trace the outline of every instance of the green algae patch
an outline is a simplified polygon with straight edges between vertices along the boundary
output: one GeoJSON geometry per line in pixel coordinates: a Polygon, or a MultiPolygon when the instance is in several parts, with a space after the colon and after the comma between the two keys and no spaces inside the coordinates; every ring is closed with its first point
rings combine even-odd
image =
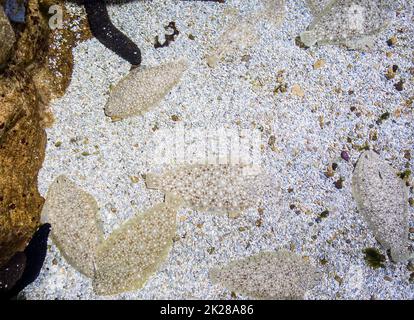
{"type": "Polygon", "coordinates": [[[380,253],[376,248],[367,248],[363,250],[364,255],[365,253],[364,259],[369,266],[374,269],[383,268],[384,268],[384,263],[386,260],[385,256],[380,253]]]}
{"type": "Polygon", "coordinates": [[[406,170],[405,170],[399,173],[398,175],[401,179],[406,180],[410,178],[412,172],[410,172],[412,171],[408,169],[406,170]]]}

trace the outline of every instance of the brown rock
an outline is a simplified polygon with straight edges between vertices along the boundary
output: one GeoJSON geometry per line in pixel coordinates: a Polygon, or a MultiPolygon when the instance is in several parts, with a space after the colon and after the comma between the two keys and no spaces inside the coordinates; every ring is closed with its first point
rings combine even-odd
{"type": "Polygon", "coordinates": [[[295,84],[292,86],[291,93],[294,95],[298,97],[303,98],[305,96],[305,92],[304,91],[301,87],[300,85],[296,84],[295,84]]]}
{"type": "Polygon", "coordinates": [[[3,108],[9,109],[14,105],[19,105],[18,115],[11,113],[14,121],[9,123],[7,130],[2,133],[0,144],[0,265],[5,262],[17,251],[23,251],[27,243],[38,226],[40,211],[43,201],[37,190],[37,173],[43,161],[46,137],[44,131],[40,125],[40,118],[37,106],[36,92],[33,84],[29,82],[27,76],[0,79],[0,116],[3,116],[3,108]],[[5,91],[6,98],[2,98],[5,91]],[[11,87],[11,92],[6,90],[11,87]]]}
{"type": "Polygon", "coordinates": [[[316,69],[320,69],[322,68],[326,65],[326,61],[324,59],[320,59],[316,61],[313,66],[315,70],[316,69]]]}
{"type": "Polygon", "coordinates": [[[14,31],[7,17],[0,2],[0,44],[1,42],[0,49],[0,69],[4,67],[6,63],[10,56],[11,51],[16,39],[14,31]]]}
{"type": "Polygon", "coordinates": [[[19,39],[7,69],[0,76],[0,266],[5,263],[18,251],[23,251],[38,225],[41,207],[44,202],[37,190],[37,173],[41,166],[43,159],[45,144],[45,134],[40,125],[40,120],[37,95],[35,87],[31,80],[30,73],[26,71],[24,67],[34,62],[35,52],[42,53],[39,46],[40,42],[41,27],[38,22],[40,18],[37,1],[28,2],[27,13],[27,24],[19,39]]]}
{"type": "Polygon", "coordinates": [[[45,69],[52,71],[46,58],[54,49],[47,44],[58,38],[55,33],[65,31],[50,31],[46,21],[39,10],[40,2],[44,3],[48,0],[29,0],[27,4],[25,29],[22,30],[6,69],[0,73],[0,266],[4,265],[16,252],[23,251],[39,225],[40,213],[44,201],[37,189],[37,175],[43,161],[46,142],[46,136],[43,128],[44,120],[44,108],[49,101],[44,97],[52,97],[57,95],[44,91],[49,87],[49,91],[56,87],[60,88],[57,81],[62,81],[62,88],[69,83],[68,78],[71,73],[71,69],[63,70],[69,72],[61,72],[65,77],[59,77],[52,72],[44,72],[45,69]],[[45,74],[55,78],[54,86],[39,86],[45,74]]]}
{"type": "Polygon", "coordinates": [[[394,79],[396,75],[395,67],[391,66],[387,69],[385,76],[388,80],[394,79]]]}

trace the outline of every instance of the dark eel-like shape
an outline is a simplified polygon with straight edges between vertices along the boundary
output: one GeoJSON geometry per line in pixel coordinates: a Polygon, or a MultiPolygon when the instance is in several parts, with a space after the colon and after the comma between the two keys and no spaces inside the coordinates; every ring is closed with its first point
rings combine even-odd
{"type": "MultiPolygon", "coordinates": [[[[51,226],[50,224],[42,224],[35,233],[24,251],[15,255],[19,258],[12,266],[13,268],[12,273],[8,273],[7,277],[17,277],[21,278],[16,281],[12,279],[11,283],[16,283],[13,287],[8,290],[0,291],[0,300],[5,299],[11,299],[16,297],[20,291],[33,282],[39,275],[47,253],[47,242],[51,226]],[[15,274],[19,272],[18,266],[25,263],[24,271],[19,274],[15,274]]],[[[17,258],[12,258],[11,261],[12,261],[17,258]]]]}
{"type": "MultiPolygon", "coordinates": [[[[142,61],[141,52],[137,45],[113,25],[108,14],[105,0],[84,0],[83,2],[92,34],[106,47],[111,50],[134,66],[139,66],[142,61]]],[[[226,0],[183,0],[186,1],[207,1],[223,3],[226,0]]]]}
{"type": "Polygon", "coordinates": [[[26,255],[22,252],[17,252],[6,264],[0,268],[0,300],[4,299],[8,296],[7,292],[11,290],[22,276],[24,272],[26,265],[26,255]]]}
{"type": "Polygon", "coordinates": [[[84,0],[84,5],[87,15],[90,28],[93,35],[106,47],[133,65],[136,66],[140,65],[142,60],[141,56],[141,52],[137,45],[113,25],[109,17],[105,1],[103,0],[84,0]]]}

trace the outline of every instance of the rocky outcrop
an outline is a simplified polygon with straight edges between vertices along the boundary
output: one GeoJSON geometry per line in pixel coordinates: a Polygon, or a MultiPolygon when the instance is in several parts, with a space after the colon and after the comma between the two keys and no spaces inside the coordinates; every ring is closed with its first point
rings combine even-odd
{"type": "MultiPolygon", "coordinates": [[[[51,4],[50,0],[28,0],[26,9],[25,24],[16,29],[16,43],[6,67],[0,74],[0,266],[4,265],[16,252],[23,251],[34,233],[38,229],[40,221],[40,212],[44,201],[37,189],[37,175],[43,161],[46,144],[46,137],[44,129],[47,118],[46,107],[50,100],[62,94],[69,82],[71,71],[71,48],[76,42],[70,25],[62,29],[51,31],[44,16],[41,11],[41,7],[47,7],[51,4]],[[54,57],[55,64],[60,69],[54,70],[48,63],[50,55],[54,57]],[[66,43],[60,46],[58,41],[66,43]]],[[[64,16],[64,21],[70,21],[70,17],[64,16]]]]}
{"type": "Polygon", "coordinates": [[[27,22],[25,28],[21,32],[14,52],[7,68],[0,76],[0,265],[6,263],[16,252],[24,250],[31,237],[39,226],[40,210],[44,202],[37,189],[37,174],[43,161],[46,141],[45,133],[41,125],[41,118],[38,98],[31,74],[27,69],[30,64],[34,65],[38,62],[35,58],[42,53],[42,46],[46,41],[47,28],[45,24],[41,24],[41,17],[38,1],[29,1],[27,11],[27,22]]]}
{"type": "Polygon", "coordinates": [[[33,83],[28,80],[28,76],[23,73],[9,78],[0,80],[0,115],[4,116],[3,108],[6,107],[10,116],[9,121],[3,123],[4,130],[0,142],[0,264],[5,263],[15,252],[23,250],[38,226],[43,200],[37,190],[37,174],[43,161],[46,138],[44,131],[40,124],[41,120],[37,104],[36,91],[33,83]],[[15,105],[19,106],[14,110],[9,108],[15,105]]]}
{"type": "Polygon", "coordinates": [[[7,17],[1,4],[0,5],[0,69],[2,69],[5,65],[10,56],[10,54],[15,42],[15,34],[13,29],[7,17]]]}

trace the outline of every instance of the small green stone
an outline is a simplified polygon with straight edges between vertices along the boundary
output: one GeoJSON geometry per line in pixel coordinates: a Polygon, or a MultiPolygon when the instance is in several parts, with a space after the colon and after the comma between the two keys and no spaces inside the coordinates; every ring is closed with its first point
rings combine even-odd
{"type": "Polygon", "coordinates": [[[412,172],[410,172],[412,171],[408,169],[404,171],[403,171],[398,174],[400,178],[404,180],[409,178],[410,177],[412,172]]]}
{"type": "Polygon", "coordinates": [[[215,248],[213,247],[211,247],[207,249],[207,251],[210,255],[213,254],[214,254],[215,250],[215,248]]]}
{"type": "Polygon", "coordinates": [[[380,253],[376,248],[367,248],[362,251],[365,255],[364,259],[368,265],[374,269],[382,268],[384,267],[384,263],[386,260],[385,256],[380,253]]]}
{"type": "Polygon", "coordinates": [[[327,218],[329,215],[329,210],[324,210],[326,211],[323,211],[320,215],[321,218],[327,218]]]}

